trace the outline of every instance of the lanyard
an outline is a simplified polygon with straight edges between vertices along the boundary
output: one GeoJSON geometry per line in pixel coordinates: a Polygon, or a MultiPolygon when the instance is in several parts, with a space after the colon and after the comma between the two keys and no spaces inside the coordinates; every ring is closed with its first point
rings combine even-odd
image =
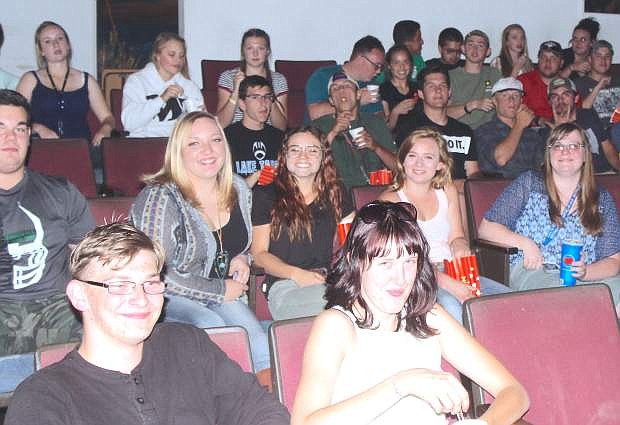
{"type": "Polygon", "coordinates": [[[59,91],[53,79],[48,67],[46,67],[46,71],[49,78],[51,84],[56,94],[57,98],[57,104],[59,111],[59,118],[57,124],[58,136],[62,137],[64,132],[64,123],[61,117],[63,112],[65,108],[65,104],[63,96],[68,79],[70,72],[70,68],[68,65],[67,71],[64,77],[63,83],[61,88],[59,91]]]}
{"type": "MultiPolygon", "coordinates": [[[[577,196],[580,190],[580,185],[578,185],[571,197],[564,211],[561,216],[563,223],[573,206],[577,196]]],[[[554,224],[552,229],[548,233],[542,243],[543,247],[547,246],[556,236],[559,230],[558,226],[554,224]]]]}

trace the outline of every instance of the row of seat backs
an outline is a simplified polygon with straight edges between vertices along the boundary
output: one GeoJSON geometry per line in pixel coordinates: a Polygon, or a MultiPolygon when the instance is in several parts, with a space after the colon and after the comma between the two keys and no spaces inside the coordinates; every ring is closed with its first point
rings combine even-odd
{"type": "MultiPolygon", "coordinates": [[[[167,142],[167,138],[108,138],[103,140],[102,145],[104,184],[106,190],[120,196],[136,196],[143,186],[141,179],[144,174],[154,173],[162,167],[167,142]]],[[[89,151],[89,142],[83,139],[62,139],[58,140],[32,140],[27,165],[30,169],[50,175],[65,177],[71,182],[88,198],[98,197],[98,192],[95,180],[93,167],[89,151]]]]}

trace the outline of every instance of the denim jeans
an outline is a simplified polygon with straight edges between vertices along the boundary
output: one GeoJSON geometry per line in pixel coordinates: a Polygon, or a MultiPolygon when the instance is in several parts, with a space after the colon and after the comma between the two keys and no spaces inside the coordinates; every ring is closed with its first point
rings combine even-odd
{"type": "Polygon", "coordinates": [[[171,295],[166,295],[166,303],[164,311],[164,321],[173,322],[188,323],[200,328],[224,326],[242,326],[248,333],[254,367],[257,372],[270,367],[269,352],[267,334],[250,308],[242,300],[228,301],[218,304],[212,304],[208,306],[181,296],[171,295]]]}
{"type": "Polygon", "coordinates": [[[305,286],[299,286],[294,280],[288,279],[275,281],[269,292],[269,298],[268,303],[270,312],[275,320],[281,320],[316,315],[323,311],[326,303],[326,301],[323,297],[325,293],[325,284],[317,284],[305,286]]]}
{"type": "MultiPolygon", "coordinates": [[[[437,302],[454,318],[462,324],[463,322],[463,312],[462,305],[457,298],[452,295],[447,291],[439,287],[437,295],[437,302]]],[[[486,277],[480,275],[480,285],[481,295],[491,295],[503,293],[512,292],[513,290],[502,284],[486,277]]]]}

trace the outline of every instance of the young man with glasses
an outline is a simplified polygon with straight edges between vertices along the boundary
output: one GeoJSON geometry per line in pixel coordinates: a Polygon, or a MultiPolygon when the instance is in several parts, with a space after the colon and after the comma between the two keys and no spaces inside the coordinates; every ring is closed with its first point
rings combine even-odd
{"type": "Polygon", "coordinates": [[[244,177],[248,186],[252,187],[257,183],[262,169],[266,166],[277,167],[277,157],[284,135],[282,131],[268,124],[268,119],[273,108],[277,107],[277,100],[274,96],[272,85],[263,76],[254,75],[246,77],[239,85],[239,107],[243,112],[243,119],[226,127],[224,131],[229,142],[233,163],[234,172],[244,177]]]}
{"type": "Polygon", "coordinates": [[[448,109],[448,115],[469,126],[474,130],[482,124],[492,119],[494,106],[491,100],[491,88],[501,77],[500,71],[484,64],[486,58],[490,56],[491,52],[488,35],[480,30],[473,30],[466,35],[462,48],[465,59],[464,67],[459,67],[449,71],[452,90],[450,105],[448,109]]]}
{"type": "Polygon", "coordinates": [[[360,102],[362,111],[370,114],[382,113],[383,109],[382,104],[377,94],[367,89],[367,84],[381,72],[383,68],[385,50],[381,42],[375,37],[369,35],[362,38],[355,43],[349,61],[342,65],[334,65],[318,68],[310,77],[305,86],[306,121],[312,120],[334,113],[334,107],[329,101],[329,94],[326,89],[328,82],[332,75],[338,72],[343,73],[356,82],[360,88],[360,102]]]}
{"type": "Polygon", "coordinates": [[[11,90],[0,90],[0,356],[31,352],[42,345],[60,343],[79,338],[81,326],[71,309],[64,294],[65,286],[70,279],[68,267],[69,246],[78,242],[95,225],[84,196],[70,183],[60,177],[49,177],[27,169],[25,164],[30,138],[30,108],[26,99],[20,94],[11,90]]]}
{"type": "Polygon", "coordinates": [[[67,294],[72,304],[82,315],[84,331],[80,345],[57,364],[41,370],[18,387],[9,407],[5,424],[80,424],[91,423],[134,424],[138,423],[161,424],[181,423],[188,424],[252,425],[257,424],[289,424],[289,418],[285,408],[259,386],[252,374],[245,373],[212,342],[204,331],[189,325],[166,323],[156,325],[163,306],[165,286],[160,277],[165,258],[162,248],[128,223],[113,223],[97,228],[88,234],[71,255],[70,267],[73,278],[67,286],[67,294]]]}
{"type": "Polygon", "coordinates": [[[362,94],[358,87],[357,83],[343,72],[336,72],[331,77],[327,85],[330,105],[334,108],[334,113],[320,117],[311,123],[317,127],[327,135],[327,142],[330,147],[339,176],[347,189],[355,186],[368,185],[368,172],[387,167],[393,169],[395,165],[395,146],[390,132],[384,120],[378,116],[360,111],[360,101],[362,94]]]}
{"type": "Polygon", "coordinates": [[[594,171],[598,173],[612,171],[620,171],[620,159],[616,147],[612,144],[595,111],[591,109],[578,108],[576,100],[577,96],[577,90],[572,80],[559,77],[550,81],[548,88],[548,96],[553,112],[553,119],[546,128],[542,129],[541,134],[546,141],[551,129],[560,124],[569,123],[577,123],[584,131],[590,146],[594,171]]]}

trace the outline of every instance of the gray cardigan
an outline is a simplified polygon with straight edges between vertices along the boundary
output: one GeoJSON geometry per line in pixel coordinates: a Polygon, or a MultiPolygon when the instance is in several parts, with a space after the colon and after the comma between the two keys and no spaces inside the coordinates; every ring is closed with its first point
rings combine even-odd
{"type": "MultiPolygon", "coordinates": [[[[224,279],[208,277],[212,267],[216,252],[216,241],[211,231],[198,211],[185,200],[177,186],[173,183],[160,184],[151,184],[144,188],[137,197],[131,209],[130,217],[134,225],[163,246],[166,256],[166,262],[164,278],[167,285],[167,291],[173,294],[183,296],[205,304],[222,303],[226,287],[224,279]]],[[[244,254],[248,250],[251,240],[251,212],[252,194],[242,177],[234,175],[233,184],[238,196],[238,200],[248,236],[244,254]]]]}

